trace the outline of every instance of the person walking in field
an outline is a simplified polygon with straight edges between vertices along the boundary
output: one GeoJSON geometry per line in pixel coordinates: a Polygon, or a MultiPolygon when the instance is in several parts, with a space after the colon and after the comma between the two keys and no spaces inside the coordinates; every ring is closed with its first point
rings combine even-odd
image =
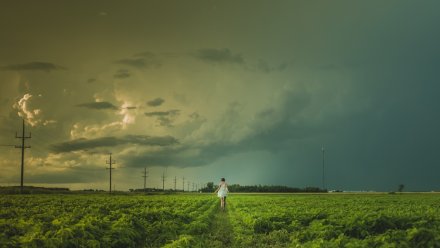
{"type": "Polygon", "coordinates": [[[221,180],[218,187],[215,191],[214,193],[218,193],[217,194],[221,201],[220,202],[222,211],[223,210],[225,210],[225,204],[227,193],[229,192],[228,189],[226,181],[225,183],[225,178],[221,178],[221,180]]]}

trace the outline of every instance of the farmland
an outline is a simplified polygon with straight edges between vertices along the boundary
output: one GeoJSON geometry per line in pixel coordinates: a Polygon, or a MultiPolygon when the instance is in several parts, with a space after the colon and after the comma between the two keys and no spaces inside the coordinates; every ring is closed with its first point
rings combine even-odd
{"type": "Polygon", "coordinates": [[[99,194],[83,195],[0,195],[0,247],[440,247],[440,195],[434,194],[355,194],[351,195],[321,194],[232,194],[228,197],[227,211],[221,212],[218,206],[218,200],[213,194],[137,195],[109,195],[99,194]]]}

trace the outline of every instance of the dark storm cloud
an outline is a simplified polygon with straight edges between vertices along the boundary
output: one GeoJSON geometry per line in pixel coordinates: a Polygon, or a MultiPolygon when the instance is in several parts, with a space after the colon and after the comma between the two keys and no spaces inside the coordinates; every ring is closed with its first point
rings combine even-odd
{"type": "MultiPolygon", "coordinates": [[[[297,141],[323,134],[316,126],[303,120],[301,115],[311,104],[312,98],[309,92],[302,90],[298,90],[294,92],[288,90],[280,96],[281,105],[278,109],[269,108],[256,114],[253,119],[256,120],[246,128],[253,130],[249,135],[238,141],[209,142],[198,144],[183,144],[171,147],[166,147],[160,151],[148,152],[142,154],[130,155],[125,155],[121,157],[128,166],[135,167],[145,161],[149,161],[152,165],[159,166],[167,166],[186,167],[203,166],[211,164],[219,159],[229,155],[245,152],[254,151],[263,151],[278,152],[286,149],[292,141],[297,141]]],[[[235,130],[243,127],[239,124],[232,126],[240,114],[238,102],[231,102],[227,110],[222,114],[221,121],[217,124],[219,128],[218,132],[223,132],[225,127],[227,132],[235,132],[235,130]]],[[[169,112],[151,112],[155,116],[168,116],[169,112]]],[[[198,118],[198,113],[193,113],[192,118],[198,118]]]]}
{"type": "Polygon", "coordinates": [[[115,62],[115,63],[129,66],[137,68],[147,68],[145,69],[152,68],[158,68],[162,65],[160,61],[156,55],[150,52],[144,52],[142,53],[136,54],[134,57],[130,58],[122,59],[115,62]]]}
{"type": "Polygon", "coordinates": [[[128,135],[121,137],[104,137],[93,139],[87,139],[83,138],[51,145],[51,151],[55,153],[61,153],[74,151],[85,150],[96,148],[113,147],[121,145],[132,144],[146,146],[168,146],[177,144],[178,140],[173,137],[169,136],[157,137],[141,135],[128,135]]]}
{"type": "Polygon", "coordinates": [[[52,63],[46,62],[28,62],[30,63],[18,64],[9,65],[1,67],[0,68],[2,70],[11,70],[18,71],[31,70],[48,72],[56,70],[66,70],[66,68],[52,63]]]}
{"type": "Polygon", "coordinates": [[[138,107],[134,106],[130,106],[122,108],[124,109],[128,109],[129,110],[135,109],[138,107]]]}
{"type": "Polygon", "coordinates": [[[179,114],[180,112],[180,110],[174,109],[176,110],[162,111],[157,111],[143,113],[147,116],[150,117],[157,117],[170,116],[174,116],[179,114]]]}
{"type": "Polygon", "coordinates": [[[89,103],[84,103],[76,105],[78,107],[82,107],[91,109],[104,110],[109,109],[113,110],[117,110],[119,108],[109,102],[91,102],[89,103]]]}
{"type": "Polygon", "coordinates": [[[118,71],[114,74],[114,78],[122,79],[130,77],[130,74],[128,70],[126,70],[122,69],[118,71]]]}
{"type": "Polygon", "coordinates": [[[190,167],[204,166],[209,164],[223,156],[232,153],[236,146],[229,144],[216,143],[214,144],[206,145],[202,146],[189,144],[176,146],[177,147],[166,147],[158,151],[151,152],[147,152],[140,154],[126,154],[118,156],[120,157],[128,167],[136,167],[145,163],[146,161],[153,166],[162,166],[190,167]]]}
{"type": "Polygon", "coordinates": [[[226,156],[251,151],[265,151],[278,152],[284,150],[289,142],[293,140],[299,140],[312,134],[314,129],[300,125],[294,126],[283,120],[276,124],[271,128],[254,134],[238,142],[219,142],[203,144],[184,144],[174,147],[166,147],[160,151],[148,152],[142,154],[130,155],[121,155],[120,158],[123,159],[125,164],[130,167],[135,167],[147,161],[154,166],[162,166],[191,167],[206,166],[226,156]]]}
{"type": "Polygon", "coordinates": [[[152,107],[156,107],[161,105],[166,101],[162,98],[158,97],[158,98],[153,99],[147,102],[147,105],[152,107]]]}
{"type": "Polygon", "coordinates": [[[157,120],[160,126],[171,127],[173,126],[174,119],[180,112],[180,110],[174,109],[176,110],[162,111],[156,111],[143,113],[148,117],[156,117],[157,120]]]}
{"type": "Polygon", "coordinates": [[[206,49],[201,49],[196,52],[194,56],[195,57],[205,62],[214,63],[224,63],[239,64],[243,64],[246,62],[245,61],[241,54],[234,54],[228,49],[226,48],[222,49],[208,48],[206,49]]]}

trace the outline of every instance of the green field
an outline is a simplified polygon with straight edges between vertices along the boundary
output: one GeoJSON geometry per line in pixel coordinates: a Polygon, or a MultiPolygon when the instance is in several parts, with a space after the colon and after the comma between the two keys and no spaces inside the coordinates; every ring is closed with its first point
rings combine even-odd
{"type": "Polygon", "coordinates": [[[227,200],[227,210],[223,212],[219,210],[217,198],[211,194],[141,195],[67,195],[0,195],[0,247],[440,247],[440,195],[434,194],[302,194],[231,194],[227,200]]]}

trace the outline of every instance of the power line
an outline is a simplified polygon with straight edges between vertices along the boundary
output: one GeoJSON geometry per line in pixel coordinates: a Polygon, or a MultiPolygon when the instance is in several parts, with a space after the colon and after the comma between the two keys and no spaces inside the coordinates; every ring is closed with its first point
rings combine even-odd
{"type": "Polygon", "coordinates": [[[109,157],[109,161],[106,161],[106,164],[109,164],[109,168],[105,168],[109,170],[110,179],[109,188],[109,192],[111,195],[112,189],[112,170],[115,169],[111,167],[113,166],[111,165],[116,164],[116,163],[117,162],[112,160],[112,155],[110,152],[109,157]]]}
{"type": "Polygon", "coordinates": [[[21,150],[21,173],[20,190],[21,194],[23,191],[24,170],[24,153],[25,149],[30,148],[32,147],[30,146],[26,146],[25,143],[25,139],[30,139],[31,137],[31,133],[29,133],[29,136],[25,136],[25,121],[23,117],[22,122],[22,136],[18,136],[17,131],[16,134],[16,138],[20,138],[21,140],[21,145],[16,145],[15,148],[20,148],[21,150]]]}

